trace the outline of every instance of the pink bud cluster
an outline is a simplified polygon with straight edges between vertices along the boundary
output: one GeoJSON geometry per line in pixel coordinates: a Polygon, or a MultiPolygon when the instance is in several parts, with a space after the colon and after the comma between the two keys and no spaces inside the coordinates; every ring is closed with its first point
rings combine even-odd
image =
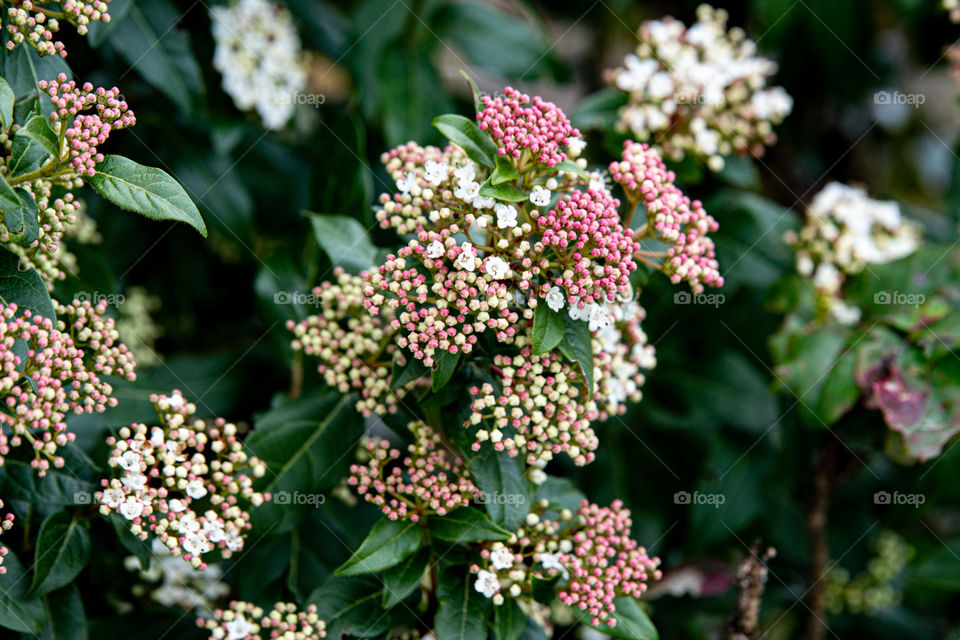
{"type": "Polygon", "coordinates": [[[561,149],[569,139],[580,135],[578,130],[572,126],[566,115],[555,105],[536,96],[532,100],[529,96],[507,86],[502,97],[483,96],[484,109],[477,114],[479,128],[488,132],[499,147],[498,151],[501,156],[509,155],[520,160],[523,150],[528,150],[534,162],[552,167],[568,158],[561,149]]]}
{"type": "Polygon", "coordinates": [[[248,457],[238,437],[238,428],[220,417],[210,422],[193,418],[196,406],[185,401],[178,390],[170,396],[150,396],[162,424],[151,427],[137,423],[119,430],[119,437],[109,437],[106,442],[113,448],[108,463],[110,467],[122,471],[121,476],[102,480],[103,490],[96,494],[104,516],[116,511],[127,520],[133,533],[145,541],[151,531],[175,555],[181,555],[195,567],[206,568],[201,556],[219,548],[224,558],[243,549],[245,532],[250,528],[248,508],[269,499],[269,495],[254,491],[252,480],[265,474],[265,465],[255,457],[248,457]]]}
{"type": "Polygon", "coordinates": [[[326,626],[324,621],[318,618],[316,605],[310,605],[303,611],[294,603],[277,602],[269,612],[251,603],[243,601],[231,601],[227,609],[216,609],[210,619],[197,618],[197,623],[199,627],[210,631],[210,639],[217,640],[318,640],[326,636],[326,626]]]}
{"type": "Polygon", "coordinates": [[[515,598],[524,606],[532,600],[533,580],[558,579],[559,590],[558,597],[562,603],[588,613],[594,626],[602,622],[616,626],[614,597],[640,597],[647,589],[646,581],[660,578],[659,559],[651,556],[630,537],[632,523],[629,510],[618,500],[603,508],[584,499],[575,513],[565,509],[553,509],[547,499],[533,504],[522,527],[506,542],[487,542],[481,552],[482,563],[471,566],[471,570],[477,577],[474,588],[498,605],[503,603],[506,595],[515,598]]]}
{"type": "Polygon", "coordinates": [[[17,3],[20,7],[11,7],[7,10],[8,18],[7,30],[10,37],[6,45],[7,49],[11,50],[20,43],[27,42],[40,56],[51,55],[67,56],[64,44],[54,39],[54,34],[59,31],[60,25],[58,18],[73,24],[80,35],[87,35],[88,25],[94,21],[109,22],[111,18],[108,12],[108,0],[64,0],[60,5],[60,11],[46,7],[37,6],[46,3],[24,0],[17,3]]]}
{"type": "Polygon", "coordinates": [[[637,268],[632,254],[640,246],[622,227],[617,209],[619,202],[604,190],[575,191],[561,198],[554,209],[538,217],[536,221],[543,238],[533,246],[538,253],[542,246],[552,248],[557,257],[556,278],[552,283],[564,290],[582,308],[591,303],[614,299],[629,288],[629,274],[637,268]]]}
{"type": "Polygon", "coordinates": [[[95,174],[95,164],[103,160],[104,155],[98,152],[97,145],[105,143],[111,131],[133,126],[136,122],[134,114],[125,101],[120,98],[119,90],[115,87],[108,90],[101,87],[95,88],[89,81],[78,88],[75,81],[68,81],[66,74],[61,73],[55,80],[38,82],[39,89],[48,95],[55,110],[50,118],[56,126],[67,127],[64,133],[68,154],[67,161],[78,174],[91,176],[95,174]],[[91,108],[96,111],[92,114],[81,113],[91,108]],[[68,122],[72,116],[73,123],[68,122]]]}
{"type": "Polygon", "coordinates": [[[528,464],[540,468],[556,454],[565,453],[579,466],[593,461],[599,443],[590,423],[599,416],[596,404],[590,397],[582,373],[576,365],[565,361],[556,351],[534,356],[530,345],[522,345],[518,355],[497,354],[493,358],[492,372],[499,377],[501,390],[498,394],[490,383],[471,388],[472,400],[470,424],[482,424],[472,449],[478,452],[484,442],[490,441],[496,450],[505,452],[512,457],[523,453],[528,464]]]}
{"type": "Polygon", "coordinates": [[[313,290],[319,312],[298,323],[289,320],[286,327],[294,333],[293,348],[320,359],[319,370],[328,384],[342,393],[357,392],[360,397],[356,408],[364,415],[394,413],[406,392],[406,388],[390,389],[392,361],[402,357],[391,337],[393,330],[386,326],[395,315],[388,306],[378,318],[366,313],[363,307],[363,290],[366,284],[362,277],[349,274],[338,267],[334,272],[336,283],[326,282],[313,290]]]}
{"type": "MultiPolygon", "coordinates": [[[[12,528],[14,519],[14,515],[11,513],[6,513],[0,521],[0,534],[12,528]]],[[[6,546],[0,545],[0,574],[6,574],[7,568],[2,566],[4,557],[9,553],[9,549],[6,546]]],[[[4,508],[4,502],[0,499],[0,509],[4,508]]]]}
{"type": "Polygon", "coordinates": [[[371,440],[365,443],[362,453],[370,458],[363,464],[351,464],[348,482],[368,501],[378,506],[384,514],[392,520],[407,519],[416,522],[425,515],[434,514],[442,516],[452,510],[469,505],[480,492],[471,480],[469,471],[464,461],[446,447],[439,437],[425,423],[415,422],[408,425],[416,441],[407,447],[408,454],[401,459],[401,451],[391,447],[387,440],[371,440]]]}
{"type": "Polygon", "coordinates": [[[112,386],[99,375],[117,375],[134,380],[134,363],[124,345],[118,344],[112,322],[99,318],[103,308],[93,308],[87,303],[76,302],[66,306],[58,306],[57,312],[65,318],[55,323],[26,309],[21,312],[15,304],[0,307],[0,361],[3,371],[0,381],[0,394],[5,410],[0,411],[0,425],[6,427],[0,435],[0,464],[11,449],[26,444],[34,450],[35,456],[31,464],[42,477],[51,466],[62,467],[64,462],[56,453],[58,448],[74,440],[74,434],[67,431],[66,418],[68,414],[103,412],[107,406],[115,406],[117,401],[111,396],[112,386]]]}
{"type": "Polygon", "coordinates": [[[719,265],[715,257],[714,244],[708,233],[718,230],[718,223],[704,210],[701,201],[692,201],[674,184],[675,174],[667,169],[658,152],[645,145],[627,140],[624,144],[621,160],[612,162],[609,168],[614,180],[623,187],[632,206],[644,205],[647,222],[635,235],[639,238],[652,237],[669,245],[661,268],[674,284],[687,280],[695,293],[703,292],[703,285],[722,286],[723,279],[718,270],[719,265]]]}
{"type": "Polygon", "coordinates": [[[433,366],[438,350],[453,353],[470,353],[477,341],[477,334],[489,329],[495,332],[500,341],[510,340],[516,333],[519,313],[511,308],[514,298],[506,274],[497,279],[490,262],[481,260],[471,243],[458,244],[450,235],[450,229],[437,234],[421,232],[421,240],[412,240],[395,255],[388,255],[384,264],[368,274],[369,283],[364,292],[364,304],[372,315],[378,316],[383,308],[394,315],[389,322],[398,333],[397,345],[408,350],[428,367],[433,366]]]}
{"type": "Polygon", "coordinates": [[[572,550],[560,555],[559,562],[569,570],[570,578],[566,589],[558,594],[562,603],[590,614],[594,625],[604,622],[614,627],[616,619],[610,616],[616,611],[613,599],[618,596],[640,597],[646,590],[648,578],[659,579],[659,559],[651,556],[629,536],[632,523],[630,511],[623,507],[622,501],[616,500],[608,507],[601,507],[583,500],[576,516],[577,527],[571,532],[572,550]]]}

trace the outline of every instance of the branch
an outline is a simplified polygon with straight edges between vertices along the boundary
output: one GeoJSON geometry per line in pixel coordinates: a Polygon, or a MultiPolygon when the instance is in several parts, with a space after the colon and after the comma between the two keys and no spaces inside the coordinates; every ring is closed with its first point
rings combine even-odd
{"type": "Polygon", "coordinates": [[[739,591],[737,602],[737,613],[730,622],[728,628],[728,640],[752,640],[758,637],[759,626],[758,621],[762,598],[768,573],[766,563],[776,556],[776,550],[771,547],[766,549],[762,556],[757,555],[760,544],[759,540],[752,545],[749,554],[741,563],[738,569],[737,576],[739,591]]]}

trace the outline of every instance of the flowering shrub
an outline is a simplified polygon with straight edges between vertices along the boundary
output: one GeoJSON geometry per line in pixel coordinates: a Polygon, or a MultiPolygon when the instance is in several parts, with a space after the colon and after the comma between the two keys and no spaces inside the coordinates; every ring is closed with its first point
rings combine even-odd
{"type": "Polygon", "coordinates": [[[710,639],[942,638],[960,633],[955,607],[960,529],[953,490],[960,440],[960,251],[957,243],[960,159],[954,160],[956,71],[958,3],[726,2],[722,8],[644,3],[546,3],[376,0],[216,0],[200,8],[182,0],[3,1],[0,72],[0,625],[7,637],[265,640],[376,638],[383,640],[710,639]]]}

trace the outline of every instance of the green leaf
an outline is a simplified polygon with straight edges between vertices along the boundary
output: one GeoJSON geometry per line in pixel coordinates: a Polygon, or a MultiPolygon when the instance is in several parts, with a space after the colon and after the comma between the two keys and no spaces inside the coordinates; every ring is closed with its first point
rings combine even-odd
{"type": "Polygon", "coordinates": [[[576,111],[570,117],[573,124],[582,130],[611,127],[616,122],[618,110],[627,104],[629,94],[614,87],[607,87],[596,92],[579,101],[576,111]]]}
{"type": "Polygon", "coordinates": [[[485,197],[491,197],[500,200],[510,202],[522,202],[528,200],[528,194],[509,183],[500,184],[496,185],[492,183],[492,176],[481,185],[479,191],[479,195],[485,197]]]}
{"type": "Polygon", "coordinates": [[[429,529],[436,538],[454,543],[483,541],[490,540],[505,540],[509,538],[511,533],[495,524],[484,514],[478,509],[471,507],[460,507],[441,517],[431,517],[429,521],[429,529]]]}
{"type": "Polygon", "coordinates": [[[533,353],[538,355],[549,352],[559,345],[564,336],[565,330],[563,314],[549,308],[545,302],[540,300],[534,312],[534,321],[532,332],[533,353]]]}
{"type": "Polygon", "coordinates": [[[506,598],[503,604],[494,608],[494,621],[493,626],[494,636],[496,640],[519,640],[525,629],[527,624],[527,617],[520,608],[515,599],[511,598],[506,598]]]}
{"type": "MultiPolygon", "coordinates": [[[[0,174],[0,211],[4,216],[4,221],[6,225],[6,214],[7,210],[15,210],[19,211],[22,205],[19,198],[14,190],[0,174]]],[[[7,225],[9,230],[11,225],[7,225]]]]}
{"type": "Polygon", "coordinates": [[[3,129],[8,129],[13,123],[13,110],[16,97],[13,90],[4,78],[0,77],[0,123],[2,123],[3,129]]]}
{"type": "Polygon", "coordinates": [[[0,249],[0,300],[5,306],[15,302],[20,309],[29,309],[35,313],[52,320],[56,319],[55,311],[46,286],[37,272],[32,269],[21,271],[19,267],[20,260],[18,256],[4,249],[0,249]]]}
{"type": "Polygon", "coordinates": [[[421,378],[427,375],[431,370],[423,364],[423,361],[407,355],[408,361],[406,365],[399,366],[395,359],[392,365],[390,390],[395,390],[421,378]]]}
{"type": "Polygon", "coordinates": [[[24,189],[18,188],[14,190],[20,202],[19,210],[4,210],[4,223],[10,232],[12,241],[17,244],[24,246],[29,246],[39,237],[39,212],[38,207],[32,195],[24,189]]]}
{"type": "Polygon", "coordinates": [[[69,584],[87,564],[90,554],[89,526],[86,520],[80,519],[68,511],[62,510],[49,515],[41,525],[37,541],[33,579],[29,593],[34,596],[41,596],[69,584]]]}
{"type": "Polygon", "coordinates": [[[267,477],[272,478],[264,490],[273,493],[273,499],[254,510],[253,519],[258,529],[272,528],[276,534],[288,530],[298,522],[309,505],[295,506],[290,499],[294,493],[317,493],[326,491],[335,486],[347,471],[352,457],[345,451],[351,451],[363,433],[363,422],[354,409],[355,399],[351,396],[341,396],[331,391],[325,394],[324,410],[317,413],[323,418],[294,420],[283,424],[255,430],[246,440],[245,445],[266,464],[269,470],[267,477]]]}
{"type": "Polygon", "coordinates": [[[37,598],[27,597],[27,590],[26,571],[13,551],[4,556],[4,567],[7,571],[0,575],[0,626],[16,631],[33,634],[41,633],[45,625],[45,613],[42,601],[37,598]]]}
{"type": "Polygon", "coordinates": [[[591,624],[591,618],[590,614],[575,607],[570,608],[581,622],[607,635],[625,640],[657,640],[659,636],[652,622],[635,599],[628,597],[620,597],[613,600],[616,610],[612,617],[618,622],[612,627],[604,623],[597,625],[591,624]]]}
{"type": "Polygon", "coordinates": [[[562,354],[568,359],[579,364],[591,395],[594,389],[592,337],[587,323],[576,319],[570,318],[568,314],[563,314],[565,326],[564,336],[558,346],[562,354]]]}
{"type": "Polygon", "coordinates": [[[16,131],[13,138],[11,157],[8,163],[8,176],[17,177],[38,170],[52,158],[59,156],[59,152],[57,138],[50,128],[45,116],[38,114],[32,114],[23,126],[16,131]]]}
{"type": "Polygon", "coordinates": [[[497,155],[496,160],[496,167],[494,172],[490,178],[491,185],[499,185],[503,183],[518,179],[520,175],[516,167],[504,156],[497,155]]]}
{"type": "Polygon", "coordinates": [[[35,114],[28,119],[24,126],[18,129],[15,134],[15,137],[22,137],[34,142],[43,148],[50,157],[60,157],[60,148],[57,136],[50,127],[48,120],[45,116],[35,114]]]}
{"type": "Polygon", "coordinates": [[[115,512],[108,517],[118,539],[123,547],[139,559],[142,567],[149,568],[152,555],[150,542],[142,540],[130,530],[128,522],[118,513],[115,512]]]}
{"type": "Polygon", "coordinates": [[[309,218],[316,240],[334,265],[342,267],[349,272],[356,273],[374,267],[378,250],[371,241],[367,231],[357,219],[346,215],[303,213],[309,218]]]}
{"type": "Polygon", "coordinates": [[[454,566],[441,571],[439,587],[440,604],[434,620],[434,631],[438,640],[487,640],[486,624],[487,615],[484,611],[485,602],[480,595],[476,593],[472,586],[472,575],[465,566],[454,566]]]}
{"type": "Polygon", "coordinates": [[[486,511],[494,522],[510,531],[514,531],[521,526],[531,506],[530,484],[525,475],[525,466],[521,457],[509,457],[498,452],[492,447],[482,447],[480,454],[470,462],[471,473],[477,486],[482,491],[482,498],[486,511]]]}
{"type": "Polygon", "coordinates": [[[422,529],[418,523],[404,520],[394,520],[384,517],[373,527],[370,533],[357,550],[347,561],[336,570],[335,575],[348,576],[377,572],[397,564],[413,553],[420,547],[423,536],[422,529]]]}
{"type": "Polygon", "coordinates": [[[453,354],[447,351],[441,351],[437,353],[435,365],[431,372],[431,388],[433,392],[437,392],[449,382],[453,375],[457,367],[460,357],[460,353],[453,354]]]}
{"type": "Polygon", "coordinates": [[[381,595],[379,588],[372,580],[360,578],[339,578],[331,577],[309,596],[307,603],[317,605],[317,616],[326,622],[327,638],[341,638],[344,634],[364,638],[375,637],[391,628],[391,620],[380,607],[381,595]]]}
{"type": "Polygon", "coordinates": [[[183,111],[190,112],[193,108],[195,97],[202,89],[202,73],[191,50],[189,35],[184,31],[176,28],[181,18],[179,10],[164,0],[152,0],[145,3],[134,3],[123,18],[119,20],[109,36],[109,41],[131,67],[137,71],[145,81],[165,95],[183,111]]]}
{"type": "Polygon", "coordinates": [[[581,503],[586,497],[582,491],[569,479],[548,476],[547,480],[540,485],[534,499],[537,503],[545,498],[548,502],[550,511],[556,510],[557,512],[567,509],[573,512],[577,511],[581,503]]]}
{"type": "Polygon", "coordinates": [[[405,599],[419,587],[431,557],[431,551],[429,547],[424,547],[399,564],[385,570],[382,575],[383,585],[382,608],[389,609],[395,606],[405,599]]]}
{"type": "Polygon", "coordinates": [[[188,223],[206,237],[207,231],[203,219],[193,202],[180,185],[168,174],[157,168],[142,166],[122,156],[110,155],[95,166],[96,174],[87,180],[96,191],[114,204],[122,208],[136,212],[156,220],[174,220],[188,223]]]}
{"type": "Polygon", "coordinates": [[[559,573],[549,578],[542,578],[535,575],[531,577],[531,593],[535,601],[540,603],[549,605],[557,598],[557,591],[556,587],[560,580],[561,576],[559,573]]]}
{"type": "MultiPolygon", "coordinates": [[[[3,77],[9,84],[15,96],[24,101],[23,106],[28,106],[27,112],[31,111],[36,104],[43,115],[48,116],[55,111],[50,100],[42,99],[35,102],[26,98],[38,92],[38,84],[40,80],[56,78],[60,73],[66,74],[68,78],[72,77],[72,72],[64,59],[58,55],[46,56],[39,56],[33,48],[28,45],[15,47],[12,51],[5,50],[3,54],[3,77]]],[[[14,102],[14,120],[19,110],[14,102]]],[[[21,119],[26,121],[26,116],[21,119]]]]}
{"type": "Polygon", "coordinates": [[[443,135],[463,149],[470,159],[488,168],[493,169],[495,165],[495,159],[498,154],[496,145],[488,135],[469,119],[456,114],[444,114],[433,119],[432,123],[443,135]]]}
{"type": "Polygon", "coordinates": [[[85,612],[79,590],[75,584],[70,584],[56,591],[50,593],[43,598],[43,605],[47,618],[47,626],[39,637],[42,640],[86,640],[88,636],[85,612]]]}
{"type": "Polygon", "coordinates": [[[467,81],[474,99],[474,109],[476,112],[480,112],[482,108],[482,95],[476,83],[468,73],[461,68],[458,73],[467,81]]]}
{"type": "Polygon", "coordinates": [[[553,167],[555,170],[572,173],[583,179],[589,179],[589,176],[584,169],[580,167],[577,163],[571,160],[566,160],[557,164],[553,167]]]}

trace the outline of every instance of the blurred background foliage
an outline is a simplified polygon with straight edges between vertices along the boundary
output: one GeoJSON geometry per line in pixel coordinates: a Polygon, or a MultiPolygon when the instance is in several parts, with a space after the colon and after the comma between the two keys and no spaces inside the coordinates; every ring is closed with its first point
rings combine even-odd
{"type": "MultiPolygon", "coordinates": [[[[649,314],[644,327],[658,351],[658,367],[649,375],[642,403],[602,426],[597,461],[584,469],[551,468],[574,479],[596,503],[622,497],[634,512],[634,536],[663,558],[667,576],[648,603],[664,639],[714,638],[735,608],[734,568],[756,538],[776,548],[762,614],[767,639],[799,637],[809,621],[811,542],[806,515],[815,496],[814,477],[822,456],[833,456],[839,470],[830,504],[826,540],[831,564],[854,577],[876,567],[882,531],[894,532],[913,550],[909,562],[886,582],[895,595],[877,610],[842,606],[828,614],[832,638],[960,638],[960,503],[954,481],[960,474],[960,447],[926,464],[898,467],[882,454],[886,429],[877,413],[858,408],[831,431],[800,419],[808,400],[778,388],[768,343],[783,319],[765,306],[775,282],[794,269],[782,232],[798,225],[805,203],[829,180],[865,184],[873,197],[896,200],[936,241],[954,242],[960,201],[957,87],[940,54],[960,33],[931,0],[744,0],[718,3],[781,68],[774,79],[795,98],[794,112],[777,130],[780,140],[762,159],[731,162],[720,175],[704,175],[692,166],[677,167],[683,191],[703,200],[720,225],[717,242],[726,302],[716,307],[675,304],[673,286],[655,279],[640,297],[649,314]],[[878,89],[925,93],[921,107],[874,104],[878,89]],[[676,504],[677,491],[724,493],[722,506],[676,504]],[[877,491],[924,494],[922,506],[876,504],[877,491]]],[[[602,72],[633,49],[639,22],[669,14],[692,22],[697,2],[370,0],[358,2],[287,1],[310,55],[309,90],[324,97],[322,105],[299,105],[294,123],[282,132],[267,132],[254,117],[235,110],[211,64],[213,53],[208,6],[192,0],[112,0],[110,25],[96,25],[88,42],[67,42],[74,76],[121,90],[140,123],[109,150],[165,169],[179,180],[198,204],[211,232],[207,241],[185,226],[110,214],[106,202],[87,199],[108,248],[76,246],[83,281],[63,282],[59,297],[77,291],[123,292],[140,285],[163,302],[153,318],[164,329],[155,346],[164,360],[118,391],[120,406],[103,416],[77,418],[79,442],[89,450],[102,440],[103,420],[116,425],[150,416],[145,394],[179,388],[207,414],[256,424],[256,415],[280,403],[298,378],[306,390],[320,387],[312,365],[295,361],[284,324],[313,310],[274,302],[278,291],[305,291],[332,273],[302,211],[348,214],[370,228],[373,198],[394,188],[379,164],[379,153],[406,140],[441,143],[429,120],[448,110],[469,114],[473,100],[458,70],[466,70],[486,92],[509,85],[554,101],[589,130],[586,157],[604,167],[616,149],[616,137],[603,132],[610,95],[603,94],[602,72]]],[[[246,568],[225,578],[246,599],[307,593],[342,560],[365,527],[350,526],[333,500],[291,530],[254,545],[239,560],[246,568]]],[[[122,620],[127,638],[146,637],[172,620],[159,608],[116,618],[107,604],[87,606],[92,627],[114,638],[122,620]]],[[[103,589],[122,601],[125,572],[90,572],[81,576],[81,589],[103,589]]],[[[843,601],[844,582],[834,575],[831,594],[843,601]]],[[[176,633],[192,627],[187,615],[176,633]]],[[[374,242],[392,241],[373,230],[374,242]]]]}

